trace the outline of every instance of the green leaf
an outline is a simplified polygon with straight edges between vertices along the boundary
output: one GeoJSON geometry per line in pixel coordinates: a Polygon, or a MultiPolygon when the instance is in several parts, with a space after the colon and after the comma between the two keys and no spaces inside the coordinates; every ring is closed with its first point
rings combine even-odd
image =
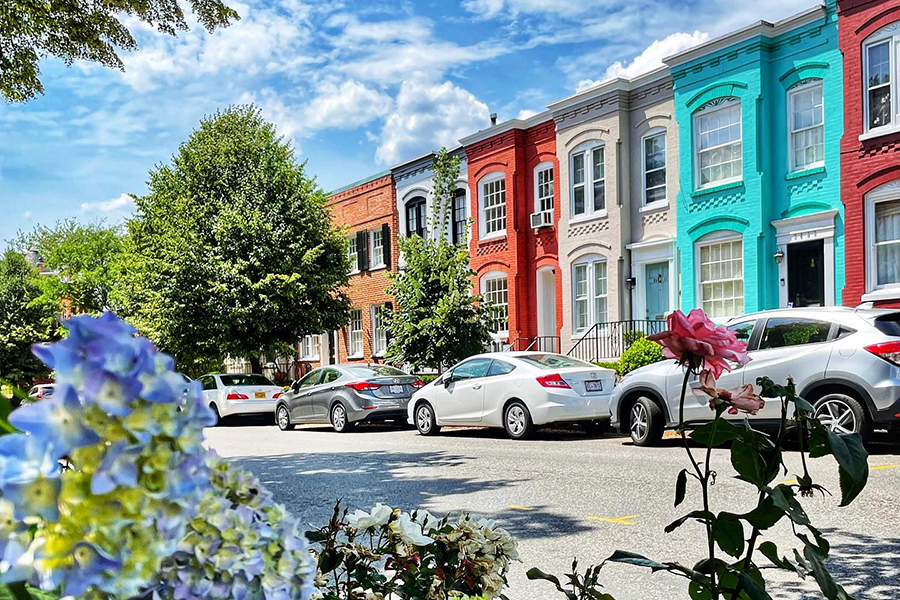
{"type": "Polygon", "coordinates": [[[744,441],[737,440],[732,444],[731,451],[731,461],[733,466],[738,473],[740,479],[755,485],[760,489],[766,486],[770,480],[766,473],[766,464],[758,452],[744,441]]]}
{"type": "Polygon", "coordinates": [[[741,572],[738,576],[742,587],[742,589],[751,600],[773,600],[767,592],[764,587],[763,587],[749,575],[746,573],[741,572]]]}
{"type": "Polygon", "coordinates": [[[726,553],[735,557],[739,557],[743,552],[745,545],[743,526],[738,515],[726,512],[720,512],[714,525],[714,538],[718,546],[726,553]]]}
{"type": "Polygon", "coordinates": [[[839,465],[839,477],[842,496],[840,507],[849,505],[859,494],[864,488],[867,482],[869,472],[867,463],[868,453],[865,449],[861,438],[858,434],[846,435],[839,435],[828,431],[828,437],[832,451],[839,465]]]}
{"type": "Polygon", "coordinates": [[[343,553],[339,553],[333,549],[326,549],[320,557],[319,566],[321,572],[326,574],[335,570],[343,561],[344,557],[343,553]]]}
{"type": "Polygon", "coordinates": [[[783,510],[793,522],[799,525],[809,525],[810,523],[808,516],[802,506],[796,499],[793,489],[786,485],[782,484],[777,486],[771,492],[770,497],[777,507],[783,510]]]}
{"type": "Polygon", "coordinates": [[[675,501],[674,506],[677,507],[682,503],[685,497],[688,472],[685,468],[679,472],[676,483],[675,501]]]}
{"type": "Polygon", "coordinates": [[[555,575],[548,574],[537,568],[531,568],[526,573],[526,577],[530,580],[543,580],[554,584],[558,589],[562,589],[559,579],[555,575]]]}
{"type": "Polygon", "coordinates": [[[796,573],[797,569],[791,562],[786,559],[779,557],[777,545],[770,541],[766,541],[759,545],[759,552],[777,567],[781,569],[791,571],[796,573]]]}
{"type": "Polygon", "coordinates": [[[806,543],[804,550],[804,556],[810,564],[812,573],[822,592],[828,600],[853,600],[851,596],[838,584],[834,580],[824,563],[823,557],[815,546],[806,543]]]}
{"type": "Polygon", "coordinates": [[[625,551],[617,550],[603,562],[614,562],[630,564],[649,568],[653,571],[668,570],[666,565],[637,554],[625,551]]]}
{"type": "Polygon", "coordinates": [[[689,436],[691,439],[704,446],[718,447],[730,441],[740,438],[743,427],[739,427],[724,419],[718,419],[718,420],[704,424],[694,429],[689,436]]]}
{"type": "Polygon", "coordinates": [[[809,415],[814,415],[815,411],[814,406],[804,399],[798,396],[793,399],[797,409],[809,415]]]}
{"type": "Polygon", "coordinates": [[[767,496],[758,506],[748,513],[740,516],[754,527],[760,530],[767,530],[773,526],[784,517],[785,513],[783,509],[776,505],[771,496],[767,496]]]}
{"type": "Polygon", "coordinates": [[[695,519],[704,523],[715,521],[715,515],[708,511],[696,510],[680,518],[666,526],[665,531],[666,533],[670,533],[678,528],[690,519],[695,519]]]}

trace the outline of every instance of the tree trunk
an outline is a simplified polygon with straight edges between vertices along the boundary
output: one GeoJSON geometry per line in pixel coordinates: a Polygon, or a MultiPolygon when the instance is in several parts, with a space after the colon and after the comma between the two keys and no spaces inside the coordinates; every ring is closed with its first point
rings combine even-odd
{"type": "Polygon", "coordinates": [[[255,374],[262,374],[262,364],[260,358],[257,356],[250,356],[249,361],[251,368],[251,372],[255,374]]]}

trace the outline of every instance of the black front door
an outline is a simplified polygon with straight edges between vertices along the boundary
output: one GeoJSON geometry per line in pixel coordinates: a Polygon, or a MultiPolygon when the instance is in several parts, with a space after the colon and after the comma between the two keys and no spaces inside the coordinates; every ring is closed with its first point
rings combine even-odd
{"type": "Polygon", "coordinates": [[[793,307],[825,306],[824,240],[820,240],[807,242],[788,244],[788,301],[793,307]]]}

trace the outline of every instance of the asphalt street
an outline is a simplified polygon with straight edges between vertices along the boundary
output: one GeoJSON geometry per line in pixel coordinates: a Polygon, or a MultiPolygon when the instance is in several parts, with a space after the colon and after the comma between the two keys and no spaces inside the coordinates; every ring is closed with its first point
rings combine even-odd
{"type": "MultiPolygon", "coordinates": [[[[521,442],[508,441],[500,430],[448,428],[437,437],[426,438],[413,431],[377,426],[362,427],[349,434],[336,434],[329,427],[308,426],[286,433],[262,421],[248,422],[206,430],[207,441],[219,454],[256,473],[282,503],[305,523],[324,524],[338,498],[351,508],[369,508],[378,501],[407,510],[421,507],[440,515],[459,510],[495,519],[519,538],[522,561],[510,574],[509,600],[549,600],[557,598],[547,583],[527,581],[525,571],[533,565],[561,576],[577,556],[582,565],[600,562],[617,549],[633,551],[658,560],[676,560],[690,566],[704,555],[705,541],[701,524],[690,523],[667,535],[664,526],[691,510],[701,508],[699,489],[690,487],[686,501],[677,509],[673,507],[676,473],[689,465],[678,440],[667,438],[659,448],[639,448],[620,436],[588,436],[576,429],[544,430],[535,439],[521,442]]],[[[833,546],[829,567],[843,585],[860,600],[900,600],[900,446],[883,436],[871,447],[869,486],[851,507],[839,508],[839,489],[836,464],[829,458],[810,460],[812,476],[836,495],[803,500],[813,524],[825,531],[833,546]]],[[[620,600],[671,600],[688,597],[681,579],[627,565],[608,564],[602,571],[606,590],[620,600]]],[[[713,492],[713,511],[745,512],[756,500],[750,486],[735,479],[726,449],[713,453],[713,466],[719,475],[713,492]]],[[[812,582],[767,570],[770,594],[779,600],[804,600],[822,597],[812,582]]],[[[797,544],[786,523],[780,523],[764,538],[774,541],[782,552],[797,544]]],[[[789,480],[800,468],[799,455],[791,452],[786,458],[789,480]]]]}

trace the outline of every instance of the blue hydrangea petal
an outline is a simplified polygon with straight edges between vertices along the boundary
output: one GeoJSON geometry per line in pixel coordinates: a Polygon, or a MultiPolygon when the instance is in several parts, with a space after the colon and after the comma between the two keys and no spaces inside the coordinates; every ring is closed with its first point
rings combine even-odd
{"type": "Polygon", "coordinates": [[[88,373],[84,388],[84,398],[86,402],[95,404],[112,416],[126,416],[132,412],[131,402],[139,395],[142,385],[137,379],[119,377],[107,371],[99,371],[88,373]]]}
{"type": "Polygon", "coordinates": [[[100,466],[91,478],[91,491],[95,494],[105,494],[111,492],[119,485],[133,488],[137,483],[138,473],[137,460],[141,453],[141,446],[127,446],[125,441],[119,441],[108,449],[100,466]]]}
{"type": "Polygon", "coordinates": [[[62,457],[73,449],[97,443],[101,439],[95,432],[84,425],[79,416],[82,407],[75,389],[68,385],[64,384],[58,387],[54,395],[49,399],[23,406],[12,412],[9,417],[9,421],[13,426],[32,435],[50,445],[56,445],[55,452],[62,457]]]}
{"type": "Polygon", "coordinates": [[[90,587],[95,585],[99,587],[107,578],[113,577],[122,566],[122,562],[107,555],[98,546],[85,542],[79,542],[73,550],[74,565],[67,577],[63,595],[68,596],[79,597],[90,587]]]}
{"type": "Polygon", "coordinates": [[[59,478],[50,478],[42,475],[32,480],[20,482],[8,482],[2,486],[3,496],[13,504],[15,518],[21,520],[29,517],[38,516],[48,521],[56,522],[59,518],[58,500],[61,487],[61,482],[59,478]]]}

